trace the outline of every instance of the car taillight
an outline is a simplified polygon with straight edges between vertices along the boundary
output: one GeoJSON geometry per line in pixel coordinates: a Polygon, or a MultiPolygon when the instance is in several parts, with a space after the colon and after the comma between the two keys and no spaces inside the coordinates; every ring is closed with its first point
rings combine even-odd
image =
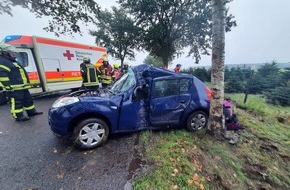
{"type": "Polygon", "coordinates": [[[211,99],[211,92],[210,87],[209,89],[206,85],[206,91],[209,102],[211,99]]]}

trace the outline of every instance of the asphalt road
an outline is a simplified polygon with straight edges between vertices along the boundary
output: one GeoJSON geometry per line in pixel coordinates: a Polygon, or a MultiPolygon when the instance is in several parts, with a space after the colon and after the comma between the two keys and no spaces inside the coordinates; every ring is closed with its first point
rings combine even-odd
{"type": "Polygon", "coordinates": [[[44,97],[35,99],[35,103],[37,110],[45,112],[44,114],[33,118],[29,121],[18,123],[10,115],[9,105],[0,106],[0,190],[24,190],[28,189],[35,190],[61,190],[95,189],[97,190],[130,189],[130,177],[132,173],[130,165],[134,159],[134,142],[136,144],[137,134],[129,134],[114,136],[110,136],[106,144],[96,149],[88,151],[82,151],[74,148],[69,141],[56,138],[51,132],[48,124],[47,113],[48,109],[59,96],[44,97]]]}

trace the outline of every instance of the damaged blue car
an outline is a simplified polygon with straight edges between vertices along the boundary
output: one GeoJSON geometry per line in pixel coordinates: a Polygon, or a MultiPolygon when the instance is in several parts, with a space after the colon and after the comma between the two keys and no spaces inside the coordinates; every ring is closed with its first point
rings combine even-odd
{"type": "Polygon", "coordinates": [[[48,119],[51,130],[58,136],[68,136],[72,138],[74,144],[78,147],[84,149],[92,149],[104,143],[110,134],[147,130],[161,129],[171,127],[184,127],[190,131],[195,131],[205,127],[207,124],[210,105],[210,97],[211,93],[208,87],[196,77],[186,74],[179,74],[163,69],[142,64],[131,68],[109,88],[105,89],[100,88],[96,91],[79,91],[60,98],[55,102],[49,110],[48,119]]]}

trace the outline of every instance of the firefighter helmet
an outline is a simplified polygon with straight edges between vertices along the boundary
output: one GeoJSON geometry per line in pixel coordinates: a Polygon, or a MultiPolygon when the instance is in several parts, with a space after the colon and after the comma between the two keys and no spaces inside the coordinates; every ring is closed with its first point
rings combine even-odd
{"type": "Polygon", "coordinates": [[[113,63],[113,67],[116,69],[120,68],[119,67],[119,66],[116,62],[114,65],[113,63]]]}
{"type": "Polygon", "coordinates": [[[107,57],[103,59],[103,62],[109,62],[107,57]]]}
{"type": "Polygon", "coordinates": [[[7,55],[15,59],[16,57],[15,47],[9,44],[3,43],[1,43],[0,46],[0,54],[3,55],[7,55]]]}
{"type": "Polygon", "coordinates": [[[88,56],[84,56],[83,58],[83,62],[86,63],[90,63],[90,58],[88,56]]]}

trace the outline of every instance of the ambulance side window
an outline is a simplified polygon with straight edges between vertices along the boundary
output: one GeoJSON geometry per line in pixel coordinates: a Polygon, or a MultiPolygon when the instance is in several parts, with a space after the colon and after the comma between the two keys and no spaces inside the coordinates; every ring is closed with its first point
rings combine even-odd
{"type": "Polygon", "coordinates": [[[29,65],[28,62],[28,54],[25,52],[18,52],[16,58],[17,62],[19,62],[23,67],[27,67],[29,65]]]}

